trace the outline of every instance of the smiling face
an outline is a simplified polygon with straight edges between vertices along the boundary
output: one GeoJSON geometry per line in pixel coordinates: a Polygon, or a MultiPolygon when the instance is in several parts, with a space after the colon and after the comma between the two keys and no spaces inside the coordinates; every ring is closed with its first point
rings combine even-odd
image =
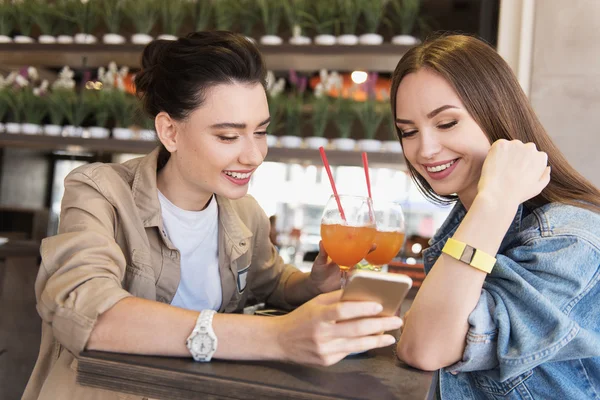
{"type": "Polygon", "coordinates": [[[158,185],[163,194],[179,207],[190,210],[197,209],[199,204],[203,206],[209,200],[213,193],[231,199],[241,198],[247,193],[249,181],[256,168],[262,163],[267,153],[266,130],[270,119],[265,89],[259,84],[249,84],[233,83],[214,86],[206,92],[204,103],[190,114],[186,121],[175,121],[164,113],[159,114],[156,121],[157,131],[162,142],[171,153],[171,157],[159,174],[158,185]]]}
{"type": "Polygon", "coordinates": [[[424,68],[405,76],[398,87],[396,105],[396,122],[400,131],[404,154],[407,160],[428,183],[435,192],[440,195],[457,194],[464,205],[469,207],[477,193],[477,187],[483,163],[491,146],[487,137],[465,108],[455,91],[442,77],[428,69],[424,68]]]}

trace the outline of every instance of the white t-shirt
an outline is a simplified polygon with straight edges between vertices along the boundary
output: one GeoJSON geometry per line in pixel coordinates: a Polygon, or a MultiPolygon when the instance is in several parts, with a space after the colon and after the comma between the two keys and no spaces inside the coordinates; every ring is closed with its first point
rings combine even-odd
{"type": "Polygon", "coordinates": [[[203,211],[186,211],[171,203],[159,190],[158,194],[164,226],[167,235],[173,244],[180,252],[181,277],[179,285],[171,304],[183,308],[198,311],[206,309],[218,310],[222,302],[222,291],[218,260],[218,207],[214,195],[208,206],[203,211]]]}

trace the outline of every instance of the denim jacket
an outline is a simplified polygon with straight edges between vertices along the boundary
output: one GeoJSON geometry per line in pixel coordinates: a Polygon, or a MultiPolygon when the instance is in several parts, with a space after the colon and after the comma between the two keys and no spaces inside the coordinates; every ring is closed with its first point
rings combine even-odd
{"type": "MultiPolygon", "coordinates": [[[[429,398],[452,399],[600,399],[600,214],[582,208],[556,203],[552,203],[532,210],[521,205],[499,249],[494,270],[486,277],[478,303],[468,319],[470,325],[462,360],[435,373],[429,398]]],[[[424,252],[425,273],[429,272],[438,258],[447,239],[453,235],[467,212],[459,202],[424,252]]]]}

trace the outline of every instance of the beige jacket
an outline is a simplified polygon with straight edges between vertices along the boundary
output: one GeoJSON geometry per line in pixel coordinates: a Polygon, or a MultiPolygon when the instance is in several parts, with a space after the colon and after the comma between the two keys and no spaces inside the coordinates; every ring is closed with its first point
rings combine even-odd
{"type": "MultiPolygon", "coordinates": [[[[75,169],[66,179],[58,235],[43,240],[41,248],[42,261],[35,286],[38,311],[43,321],[42,338],[38,359],[22,399],[132,399],[137,397],[76,385],[76,356],[84,349],[98,316],[123,298],[133,295],[170,304],[178,287],[180,276],[180,254],[165,235],[157,192],[156,178],[158,166],[166,161],[157,149],[147,156],[119,164],[91,164],[75,169]]],[[[288,307],[284,299],[284,287],[289,277],[298,270],[292,266],[284,264],[269,241],[269,219],[251,195],[238,200],[230,200],[217,196],[219,219],[219,263],[223,302],[219,312],[234,312],[242,309],[250,292],[257,298],[282,307],[288,307]],[[237,283],[238,272],[249,266],[245,289],[240,293],[237,283]]]]}

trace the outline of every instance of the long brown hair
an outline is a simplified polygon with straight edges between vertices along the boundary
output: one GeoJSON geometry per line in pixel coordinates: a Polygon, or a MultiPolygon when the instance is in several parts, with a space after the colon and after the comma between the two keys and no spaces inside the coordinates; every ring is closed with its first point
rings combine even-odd
{"type": "MultiPolygon", "coordinates": [[[[600,191],[571,166],[550,138],[538,119],[511,69],[492,47],[477,38],[463,35],[451,35],[435,38],[409,50],[399,62],[393,74],[390,94],[392,111],[395,121],[396,113],[397,89],[405,76],[422,68],[426,68],[440,75],[452,86],[467,110],[492,143],[500,139],[512,140],[517,139],[525,143],[534,142],[539,150],[548,154],[548,163],[552,168],[550,182],[540,194],[528,202],[529,206],[536,207],[552,202],[559,202],[577,206],[600,212],[600,191]]],[[[413,181],[425,197],[439,204],[448,204],[456,201],[458,196],[452,195],[444,196],[436,194],[427,182],[406,159],[413,181]]]]}

